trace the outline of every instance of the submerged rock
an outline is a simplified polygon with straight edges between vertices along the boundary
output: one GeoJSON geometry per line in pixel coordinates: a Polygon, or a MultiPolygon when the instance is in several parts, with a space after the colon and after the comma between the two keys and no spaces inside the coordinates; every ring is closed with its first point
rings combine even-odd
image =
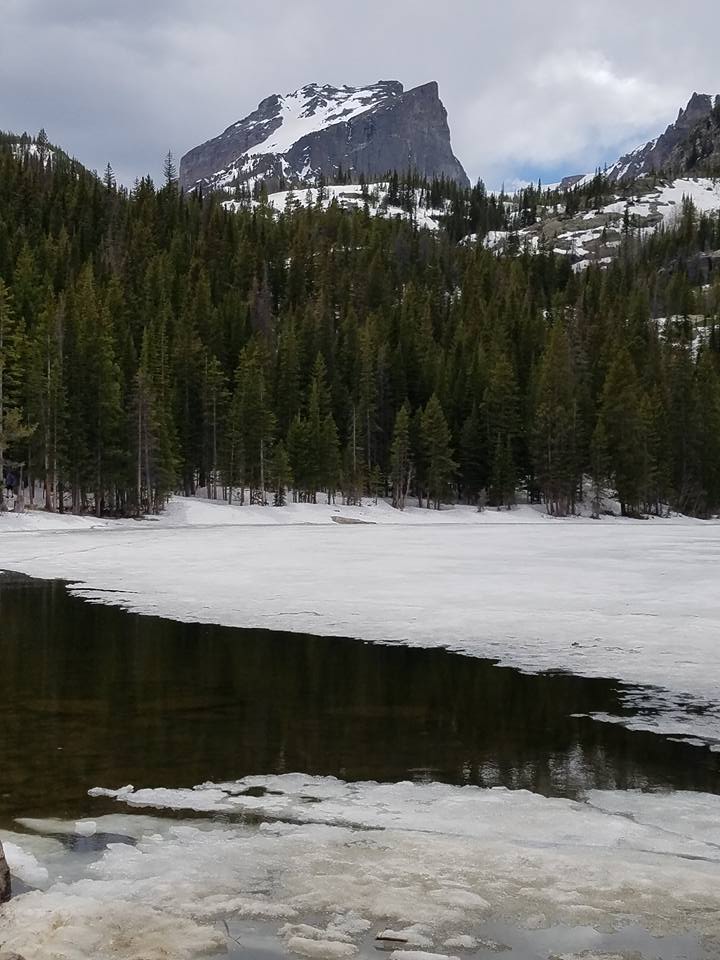
{"type": "MultiPolygon", "coordinates": [[[[10,899],[11,891],[11,881],[9,868],[3,850],[2,843],[0,843],[0,904],[10,899]]],[[[5,955],[0,954],[0,960],[9,960],[5,955]]]]}

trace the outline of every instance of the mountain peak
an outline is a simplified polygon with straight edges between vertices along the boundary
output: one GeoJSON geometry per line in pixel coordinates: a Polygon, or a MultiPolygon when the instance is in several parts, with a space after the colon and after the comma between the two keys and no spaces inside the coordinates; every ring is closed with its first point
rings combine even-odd
{"type": "Polygon", "coordinates": [[[468,185],[467,175],[452,152],[446,111],[440,99],[437,83],[433,81],[407,91],[398,80],[382,80],[364,87],[310,83],[289,94],[274,94],[262,100],[255,111],[227,128],[221,135],[188,152],[181,160],[180,177],[186,190],[201,186],[211,189],[223,189],[260,180],[282,180],[297,184],[312,183],[321,175],[331,180],[340,168],[354,174],[375,177],[392,170],[414,169],[426,176],[442,175],[468,185]]]}
{"type": "Polygon", "coordinates": [[[720,129],[714,117],[714,108],[717,98],[708,94],[693,92],[685,108],[680,109],[676,121],[667,127],[664,133],[621,158],[606,171],[609,181],[619,183],[628,182],[652,173],[665,172],[675,175],[691,173],[700,165],[706,173],[707,168],[720,163],[720,129]]]}

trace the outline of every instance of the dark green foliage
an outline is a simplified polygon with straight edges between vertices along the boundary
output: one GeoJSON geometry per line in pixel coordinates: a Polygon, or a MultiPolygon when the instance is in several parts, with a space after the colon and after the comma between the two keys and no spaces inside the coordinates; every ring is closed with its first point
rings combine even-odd
{"type": "Polygon", "coordinates": [[[457,466],[453,459],[449,428],[437,395],[433,394],[422,415],[421,424],[421,441],[423,449],[425,468],[424,476],[427,493],[427,504],[429,508],[432,502],[436,509],[440,509],[441,503],[447,499],[457,466]]]}
{"type": "Polygon", "coordinates": [[[413,494],[424,504],[461,500],[510,506],[519,493],[544,500],[552,513],[572,512],[589,476],[597,493],[614,489],[627,512],[681,508],[704,516],[720,508],[720,283],[699,290],[704,253],[720,248],[720,221],[685,206],[677,226],[640,244],[633,239],[611,267],[574,274],[566,259],[546,253],[497,256],[480,245],[457,244],[464,235],[533,222],[539,207],[564,200],[576,209],[593,210],[607,195],[603,176],[563,197],[531,186],[513,198],[403,174],[390,179],[393,203],[413,214],[419,206],[446,207],[445,229],[433,234],[396,219],[371,218],[367,211],[294,207],[277,217],[258,186],[255,202],[240,190],[238,211],[225,209],[222,197],[184,196],[177,186],[172,158],[168,156],[162,190],[144,178],[129,192],[117,187],[110,167],[101,180],[46,143],[33,152],[30,138],[0,136],[0,408],[0,458],[20,464],[45,508],[125,514],[158,509],[174,490],[252,502],[284,502],[288,487],[299,501],[342,495],[348,502],[389,490],[398,508],[413,494]],[[658,326],[651,317],[675,317],[658,326]]]}
{"type": "Polygon", "coordinates": [[[274,506],[282,506],[286,505],[287,489],[292,486],[293,478],[289,457],[283,442],[279,441],[274,448],[270,465],[270,483],[274,491],[274,506]]]}
{"type": "Polygon", "coordinates": [[[403,403],[397,415],[395,422],[390,457],[392,492],[392,502],[394,507],[404,509],[412,480],[413,476],[413,469],[410,436],[410,415],[407,403],[403,403]]]}

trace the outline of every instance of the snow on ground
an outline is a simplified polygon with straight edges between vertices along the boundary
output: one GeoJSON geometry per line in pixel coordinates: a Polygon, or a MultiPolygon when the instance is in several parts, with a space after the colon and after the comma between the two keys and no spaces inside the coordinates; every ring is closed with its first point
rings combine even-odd
{"type": "MultiPolygon", "coordinates": [[[[632,216],[648,217],[655,213],[659,213],[667,226],[672,225],[682,212],[683,199],[690,199],[699,213],[712,213],[720,210],[720,181],[708,178],[680,178],[676,180],[660,184],[649,192],[630,202],[629,211],[632,216]]],[[[624,214],[628,205],[626,200],[619,200],[604,207],[603,212],[607,213],[624,214]]]]}
{"type": "MultiPolygon", "coordinates": [[[[370,215],[393,219],[411,220],[420,228],[437,231],[448,211],[443,208],[424,207],[424,194],[420,189],[415,190],[414,212],[411,213],[399,206],[388,203],[389,184],[386,182],[370,183],[365,190],[361,184],[335,185],[323,187],[322,209],[327,210],[334,201],[344,210],[364,210],[367,201],[367,208],[370,215]]],[[[270,207],[277,213],[284,213],[289,208],[316,207],[320,201],[320,189],[316,187],[299,187],[293,190],[281,191],[269,194],[267,201],[270,207]]],[[[254,200],[227,200],[222,203],[225,208],[234,212],[247,207],[257,208],[260,204],[254,200]]]]}
{"type": "Polygon", "coordinates": [[[569,256],[576,261],[575,268],[581,272],[591,264],[606,265],[612,263],[611,252],[616,251],[623,241],[625,213],[629,214],[631,231],[635,237],[648,238],[661,227],[671,228],[678,223],[683,211],[684,199],[691,199],[697,212],[707,214],[720,212],[720,180],[709,178],[683,178],[659,182],[654,186],[645,178],[637,181],[634,195],[627,197],[616,196],[611,202],[592,211],[580,213],[573,218],[558,220],[556,208],[546,208],[543,216],[536,225],[523,227],[514,233],[507,231],[492,231],[485,237],[484,246],[501,253],[507,250],[512,236],[519,251],[538,252],[549,244],[555,254],[569,256]]]}
{"type": "Polygon", "coordinates": [[[444,647],[530,671],[565,670],[581,675],[611,677],[652,690],[626,693],[630,704],[648,709],[622,723],[720,747],[720,592],[717,587],[717,564],[720,559],[720,524],[685,519],[634,521],[553,520],[532,508],[478,513],[470,508],[395,511],[385,503],[360,507],[290,505],[285,508],[235,507],[196,500],[175,499],[162,519],[140,521],[99,521],[68,517],[0,516],[0,569],[71,581],[73,592],[92,601],[118,604],[132,611],[187,621],[353,637],[370,641],[444,647]],[[335,517],[362,523],[334,523],[335,517]]]}
{"type": "MultiPolygon", "coordinates": [[[[590,933],[590,949],[613,930],[620,947],[626,930],[635,923],[654,935],[720,936],[720,797],[696,794],[591,793],[585,802],[550,799],[526,792],[441,785],[356,783],[298,775],[257,777],[187,790],[106,791],[128,806],[186,811],[184,820],[121,813],[97,818],[99,832],[124,835],[133,842],[112,842],[81,871],[73,869],[66,847],[46,838],[43,891],[19,896],[0,913],[0,939],[5,950],[21,952],[28,960],[123,960],[197,957],[226,943],[223,922],[265,921],[291,954],[325,957],[354,957],[380,934],[400,936],[425,953],[452,953],[485,940],[490,924],[504,924],[511,943],[513,929],[550,937],[546,957],[558,950],[551,937],[558,924],[576,931],[574,946],[590,933]],[[194,811],[216,814],[199,820],[194,811]]],[[[24,821],[10,848],[10,867],[38,845],[37,834],[78,833],[75,823],[24,821]]]]}

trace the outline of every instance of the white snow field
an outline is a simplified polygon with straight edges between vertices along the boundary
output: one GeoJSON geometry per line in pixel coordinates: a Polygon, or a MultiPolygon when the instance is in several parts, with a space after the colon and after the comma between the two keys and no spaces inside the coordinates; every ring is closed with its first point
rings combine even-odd
{"type": "Polygon", "coordinates": [[[21,821],[24,833],[4,834],[12,870],[30,875],[42,890],[17,897],[0,912],[0,942],[6,951],[20,951],[27,960],[184,960],[222,949],[252,924],[263,924],[283,954],[326,958],[374,955],[374,937],[396,937],[425,955],[457,955],[486,946],[491,932],[497,950],[518,931],[548,948],[510,956],[557,957],[557,938],[569,936],[572,947],[563,957],[671,957],[660,949],[625,953],[628,931],[636,925],[653,937],[687,935],[713,943],[720,933],[720,798],[707,795],[592,792],[584,802],[545,798],[526,792],[441,785],[356,783],[297,775],[258,777],[188,790],[91,791],[146,810],[98,817],[90,826],[96,834],[122,835],[135,843],[113,842],[78,865],[56,834],[87,836],[87,822],[21,821]],[[183,821],[148,815],[152,807],[186,811],[183,821]]]}
{"type": "Polygon", "coordinates": [[[73,593],[93,601],[120,605],[132,611],[186,621],[353,637],[368,641],[442,647],[529,671],[563,670],[586,676],[612,677],[647,690],[627,692],[628,701],[649,711],[619,721],[720,748],[720,524],[685,519],[634,521],[553,520],[529,507],[479,513],[469,508],[395,511],[385,503],[354,508],[331,505],[290,505],[285,508],[235,507],[198,500],[175,499],[160,520],[118,522],[32,514],[0,516],[0,569],[71,581],[73,593]],[[365,523],[343,525],[332,521],[338,517],[365,523]]]}
{"type": "MultiPolygon", "coordinates": [[[[309,206],[316,207],[319,202],[326,211],[333,202],[345,210],[365,210],[364,188],[358,184],[344,185],[331,185],[324,188],[321,202],[319,188],[311,187],[272,193],[267,198],[268,206],[279,215],[289,209],[298,209],[309,206]]],[[[449,209],[426,206],[423,191],[415,189],[414,210],[411,212],[388,202],[389,182],[370,183],[367,188],[367,209],[370,216],[392,219],[398,218],[414,222],[418,227],[438,232],[443,218],[447,216],[449,209]]],[[[243,209],[257,209],[261,205],[259,201],[251,200],[227,200],[222,203],[224,207],[233,212],[243,209]]]]}

